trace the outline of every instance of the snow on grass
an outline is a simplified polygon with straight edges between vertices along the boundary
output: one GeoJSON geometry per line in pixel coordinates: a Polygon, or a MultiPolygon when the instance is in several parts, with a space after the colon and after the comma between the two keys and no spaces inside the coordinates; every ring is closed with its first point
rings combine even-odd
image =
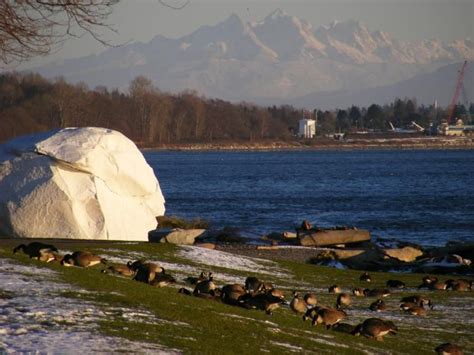
{"type": "Polygon", "coordinates": [[[212,271],[215,283],[242,283],[245,281],[240,277],[220,272],[215,272],[210,269],[198,268],[196,266],[167,262],[160,260],[155,260],[147,259],[145,254],[137,252],[124,252],[120,250],[113,250],[109,249],[106,253],[111,253],[120,252],[124,256],[116,256],[109,254],[102,254],[110,263],[126,263],[131,260],[145,260],[156,264],[164,268],[168,272],[169,272],[180,282],[189,276],[198,276],[203,270],[205,273],[212,271]]]}
{"type": "Polygon", "coordinates": [[[229,313],[225,313],[217,312],[214,311],[213,313],[218,314],[216,315],[223,316],[229,318],[233,318],[251,322],[255,323],[260,323],[268,325],[271,327],[276,328],[278,328],[279,325],[273,322],[266,320],[261,320],[253,318],[241,316],[236,314],[229,313]]]}
{"type": "Polygon", "coordinates": [[[180,281],[188,276],[198,276],[202,271],[207,272],[213,272],[214,279],[216,283],[230,284],[237,283],[243,284],[244,278],[227,273],[212,271],[212,266],[248,272],[266,274],[287,279],[290,279],[292,275],[288,272],[280,268],[272,261],[241,256],[225,252],[190,246],[182,246],[178,255],[194,263],[206,265],[203,267],[199,267],[177,263],[173,263],[160,260],[153,260],[147,257],[144,253],[136,252],[126,252],[116,249],[105,249],[101,256],[105,257],[110,263],[126,263],[131,260],[146,260],[157,264],[169,271],[180,281]],[[117,256],[111,254],[119,254],[117,256]]]}
{"type": "Polygon", "coordinates": [[[176,353],[175,349],[167,349],[158,344],[150,344],[139,342],[133,342],[122,338],[102,335],[97,332],[99,322],[109,317],[111,312],[120,312],[124,318],[135,317],[136,312],[140,313],[140,320],[159,323],[163,321],[154,317],[150,312],[125,309],[111,308],[103,310],[99,309],[94,303],[83,300],[62,297],[61,293],[66,291],[87,292],[83,290],[77,290],[69,285],[53,281],[59,275],[51,270],[15,264],[4,259],[0,259],[0,335],[0,352],[74,353],[88,353],[97,351],[118,352],[122,351],[131,352],[176,353]]]}
{"type": "Polygon", "coordinates": [[[214,266],[236,270],[270,275],[281,278],[288,279],[292,277],[290,272],[278,267],[276,263],[268,260],[253,258],[237,255],[222,251],[190,246],[182,246],[178,254],[178,255],[182,257],[204,265],[214,266]]]}
{"type": "Polygon", "coordinates": [[[294,352],[302,352],[304,348],[297,346],[286,343],[278,342],[274,341],[270,341],[271,344],[279,346],[284,348],[289,351],[294,352]]]}

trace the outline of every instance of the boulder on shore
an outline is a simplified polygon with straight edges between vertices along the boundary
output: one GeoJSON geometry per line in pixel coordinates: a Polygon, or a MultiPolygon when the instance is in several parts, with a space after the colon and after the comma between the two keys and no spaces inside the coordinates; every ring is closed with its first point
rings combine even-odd
{"type": "Polygon", "coordinates": [[[405,262],[413,262],[419,257],[423,255],[423,251],[417,248],[411,247],[412,246],[408,246],[401,248],[389,249],[385,249],[384,251],[386,255],[397,260],[405,262]]]}
{"type": "Polygon", "coordinates": [[[330,246],[336,245],[356,243],[370,241],[370,232],[366,230],[352,229],[336,229],[334,230],[317,230],[299,231],[298,234],[300,245],[313,247],[330,246]]]}
{"type": "Polygon", "coordinates": [[[207,233],[207,229],[185,229],[176,228],[172,229],[159,229],[148,232],[148,238],[150,242],[155,242],[168,243],[180,245],[191,245],[195,243],[197,237],[201,237],[201,238],[205,237],[207,233]]]}
{"type": "Polygon", "coordinates": [[[164,200],[157,178],[134,143],[119,132],[103,128],[87,127],[85,128],[69,128],[17,138],[0,146],[0,232],[9,236],[24,238],[49,238],[146,241],[148,231],[156,227],[156,217],[165,213],[164,200]]]}

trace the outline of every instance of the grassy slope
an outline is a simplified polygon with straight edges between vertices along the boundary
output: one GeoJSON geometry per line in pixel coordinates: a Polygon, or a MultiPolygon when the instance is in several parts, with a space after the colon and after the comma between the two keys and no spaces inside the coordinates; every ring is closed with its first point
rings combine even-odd
{"type": "MultiPolygon", "coordinates": [[[[413,292],[405,292],[389,297],[389,306],[394,309],[390,314],[401,319],[395,322],[400,330],[398,336],[387,336],[383,342],[343,334],[310,325],[288,309],[279,309],[270,317],[260,311],[243,309],[215,302],[178,294],[176,288],[168,287],[159,289],[127,279],[100,273],[100,266],[88,269],[64,268],[56,264],[45,264],[29,259],[23,254],[12,254],[11,249],[17,242],[3,243],[0,249],[0,257],[11,258],[19,262],[50,268],[59,272],[63,281],[76,285],[80,288],[98,292],[88,293],[64,293],[69,297],[80,297],[95,301],[103,307],[112,305],[149,310],[163,321],[151,323],[135,322],[115,315],[100,324],[102,333],[148,342],[154,342],[186,352],[224,353],[255,353],[268,351],[286,353],[291,349],[279,344],[291,344],[297,352],[317,352],[360,353],[364,350],[393,353],[432,353],[435,346],[446,341],[462,344],[467,353],[474,351],[473,345],[474,323],[462,321],[446,313],[455,303],[472,304],[474,297],[473,292],[434,292],[429,295],[435,304],[441,305],[441,310],[434,310],[425,318],[402,315],[397,310],[399,297],[413,292]]],[[[302,291],[312,288],[326,288],[330,285],[336,283],[347,288],[364,285],[358,279],[360,272],[334,269],[290,262],[279,262],[280,266],[294,274],[292,280],[254,274],[281,287],[296,288],[302,291]]],[[[209,270],[209,266],[203,267],[176,255],[177,247],[161,244],[115,244],[99,243],[89,244],[68,242],[67,244],[55,243],[59,248],[70,250],[96,250],[103,253],[105,249],[123,250],[123,255],[130,251],[143,253],[150,259],[196,266],[196,275],[203,268],[209,270]]],[[[420,284],[421,275],[407,274],[370,273],[376,281],[372,287],[383,286],[387,279],[397,278],[412,286],[420,284]]],[[[355,299],[347,323],[356,324],[359,319],[372,316],[384,318],[384,314],[364,313],[366,308],[374,299],[355,299]]],[[[319,298],[321,304],[333,305],[336,297],[321,291],[319,298]]],[[[220,268],[221,271],[244,278],[248,273],[220,268]]]]}

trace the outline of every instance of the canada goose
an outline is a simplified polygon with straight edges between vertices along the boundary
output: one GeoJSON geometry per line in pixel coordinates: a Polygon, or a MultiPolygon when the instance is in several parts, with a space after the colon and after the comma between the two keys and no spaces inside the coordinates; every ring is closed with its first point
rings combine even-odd
{"type": "Polygon", "coordinates": [[[382,299],[378,299],[370,305],[369,308],[371,311],[382,312],[380,311],[385,311],[387,307],[386,306],[385,302],[382,299]]]}
{"type": "Polygon", "coordinates": [[[313,319],[317,316],[317,312],[323,308],[327,308],[328,307],[320,306],[316,306],[314,307],[308,308],[306,312],[302,317],[303,321],[305,321],[309,319],[313,319]]]}
{"type": "Polygon", "coordinates": [[[290,303],[290,309],[294,312],[298,314],[301,314],[306,312],[308,307],[307,303],[302,299],[301,299],[299,295],[295,290],[293,293],[293,298],[291,302],[290,303]]]}
{"type": "Polygon", "coordinates": [[[341,309],[345,307],[349,307],[351,303],[351,298],[349,294],[347,293],[342,293],[338,295],[336,303],[336,308],[340,310],[341,309]]]}
{"type": "Polygon", "coordinates": [[[158,265],[154,263],[148,263],[142,260],[138,260],[136,261],[130,261],[126,264],[131,270],[135,272],[135,275],[133,279],[140,282],[149,283],[155,278],[157,274],[162,272],[163,268],[158,265]]]}
{"type": "Polygon", "coordinates": [[[199,276],[197,277],[189,276],[184,279],[185,282],[191,285],[195,285],[199,282],[203,281],[207,278],[206,277],[204,273],[205,272],[201,272],[199,276]]]}
{"type": "Polygon", "coordinates": [[[209,294],[210,292],[211,291],[216,289],[217,287],[213,281],[213,278],[212,273],[209,273],[208,277],[204,280],[197,283],[193,292],[196,294],[199,293],[204,293],[209,294]]]}
{"type": "Polygon", "coordinates": [[[429,283],[428,289],[433,290],[437,290],[442,291],[440,290],[445,290],[447,289],[447,285],[446,282],[441,281],[437,281],[430,284],[429,283]]]}
{"type": "Polygon", "coordinates": [[[386,282],[386,286],[390,288],[395,288],[400,289],[405,288],[405,283],[401,281],[397,280],[389,280],[386,282]]]}
{"type": "Polygon", "coordinates": [[[428,287],[432,284],[438,281],[438,278],[434,276],[427,275],[422,278],[422,283],[418,288],[428,287]]]}
{"type": "Polygon", "coordinates": [[[282,291],[278,289],[276,289],[272,287],[264,292],[269,293],[274,296],[279,298],[284,299],[285,297],[285,293],[282,291]]]}
{"type": "Polygon", "coordinates": [[[420,316],[426,316],[427,313],[423,306],[408,302],[404,303],[403,302],[400,306],[400,309],[410,314],[420,316]]]}
{"type": "MultiPolygon", "coordinates": [[[[40,259],[45,253],[58,252],[58,249],[54,246],[50,244],[47,244],[39,242],[33,242],[26,245],[25,244],[21,244],[14,248],[13,251],[14,255],[17,251],[21,250],[27,255],[31,258],[40,259]]],[[[45,260],[40,260],[43,261],[45,260]]]]}
{"type": "Polygon", "coordinates": [[[251,277],[247,277],[245,281],[245,287],[248,292],[260,292],[264,287],[264,285],[258,278],[249,276],[251,277]]]}
{"type": "Polygon", "coordinates": [[[222,287],[221,294],[221,298],[224,303],[231,304],[237,304],[239,300],[239,298],[246,294],[246,290],[245,289],[242,285],[238,284],[229,284],[222,287]]]}
{"type": "Polygon", "coordinates": [[[127,277],[131,277],[135,275],[135,271],[129,268],[130,267],[126,264],[118,264],[110,266],[106,269],[102,270],[102,273],[108,273],[121,275],[127,277]]]}
{"type": "Polygon", "coordinates": [[[308,306],[309,307],[314,307],[316,306],[318,302],[317,297],[315,293],[306,293],[304,296],[304,300],[308,306]]]}
{"type": "Polygon", "coordinates": [[[268,293],[259,293],[255,295],[248,293],[239,298],[239,305],[243,307],[248,309],[252,308],[257,309],[264,310],[267,314],[272,315],[273,311],[279,308],[280,304],[284,303],[285,301],[268,293]]]}
{"type": "Polygon", "coordinates": [[[387,297],[391,294],[389,290],[387,289],[372,289],[368,290],[364,290],[365,295],[368,297],[387,297]]]}
{"type": "Polygon", "coordinates": [[[168,275],[163,267],[161,273],[156,273],[154,279],[149,282],[150,285],[161,288],[162,287],[166,286],[172,283],[176,283],[176,281],[174,277],[169,274],[168,275]]]}
{"type": "Polygon", "coordinates": [[[463,355],[463,352],[461,347],[455,344],[449,343],[443,343],[436,347],[435,350],[438,355],[463,355]]]}
{"type": "Polygon", "coordinates": [[[401,300],[402,303],[412,303],[419,306],[424,306],[426,305],[430,307],[431,310],[434,307],[431,301],[427,298],[425,298],[419,295],[413,295],[411,296],[403,297],[401,300]]]}
{"type": "Polygon", "coordinates": [[[106,264],[107,260],[99,256],[87,251],[77,251],[72,254],[66,254],[61,261],[61,265],[66,266],[91,267],[100,263],[106,264]]]}
{"type": "Polygon", "coordinates": [[[397,330],[398,330],[394,323],[390,321],[384,321],[380,319],[376,318],[369,318],[362,323],[356,326],[352,334],[357,336],[360,335],[364,336],[368,338],[374,338],[379,341],[383,341],[383,337],[389,333],[396,334],[397,330]]]}
{"type": "Polygon", "coordinates": [[[367,293],[368,289],[358,288],[354,288],[352,291],[353,295],[357,297],[365,297],[366,295],[366,291],[367,293]]]}
{"type": "Polygon", "coordinates": [[[328,288],[329,293],[335,293],[337,294],[342,292],[341,288],[337,285],[333,285],[328,288]]]}
{"type": "Polygon", "coordinates": [[[472,290],[473,282],[472,280],[459,279],[457,280],[450,280],[446,282],[447,287],[445,288],[449,289],[448,288],[454,291],[467,291],[472,290]]]}
{"type": "Polygon", "coordinates": [[[41,250],[40,253],[41,254],[37,259],[37,260],[48,263],[55,261],[57,261],[61,262],[61,261],[63,258],[63,256],[52,251],[46,250],[41,250]]]}
{"type": "Polygon", "coordinates": [[[318,310],[316,314],[313,318],[312,325],[323,324],[325,325],[327,329],[329,329],[336,324],[346,317],[348,315],[344,312],[345,311],[328,308],[322,308],[318,310]]]}
{"type": "Polygon", "coordinates": [[[337,323],[331,328],[332,330],[344,333],[351,334],[354,330],[354,326],[350,324],[346,323],[339,323],[341,322],[337,323]]]}
{"type": "Polygon", "coordinates": [[[366,272],[365,272],[359,277],[360,281],[371,282],[372,280],[371,276],[366,272]]]}

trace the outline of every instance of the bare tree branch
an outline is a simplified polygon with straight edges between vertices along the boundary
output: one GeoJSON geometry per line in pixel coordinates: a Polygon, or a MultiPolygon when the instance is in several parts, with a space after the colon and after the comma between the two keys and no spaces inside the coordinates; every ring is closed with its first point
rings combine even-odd
{"type": "Polygon", "coordinates": [[[100,35],[100,29],[105,29],[116,32],[107,21],[108,16],[112,13],[112,8],[120,0],[12,0],[0,0],[0,61],[6,64],[14,62],[20,62],[36,56],[42,56],[54,51],[62,45],[68,37],[79,37],[86,33],[90,35],[96,40],[105,45],[111,44],[100,35]]]}
{"type": "Polygon", "coordinates": [[[189,4],[190,0],[185,0],[183,4],[178,6],[172,5],[163,0],[159,0],[159,4],[160,3],[164,6],[168,7],[175,10],[180,10],[187,6],[189,4]]]}

